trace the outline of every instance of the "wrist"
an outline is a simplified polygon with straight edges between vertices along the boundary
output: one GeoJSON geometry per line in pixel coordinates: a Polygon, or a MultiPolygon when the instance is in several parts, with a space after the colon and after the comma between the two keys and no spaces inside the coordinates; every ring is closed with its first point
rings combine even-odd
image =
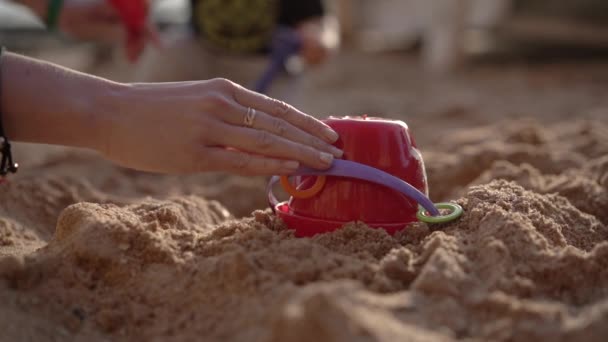
{"type": "Polygon", "coordinates": [[[116,133],[117,128],[121,126],[119,122],[125,118],[124,108],[129,103],[128,94],[133,86],[129,84],[121,83],[109,82],[101,87],[103,88],[93,93],[83,104],[81,114],[84,126],[83,132],[89,132],[85,133],[81,142],[81,147],[92,149],[102,154],[107,154],[110,148],[112,138],[116,133]]]}

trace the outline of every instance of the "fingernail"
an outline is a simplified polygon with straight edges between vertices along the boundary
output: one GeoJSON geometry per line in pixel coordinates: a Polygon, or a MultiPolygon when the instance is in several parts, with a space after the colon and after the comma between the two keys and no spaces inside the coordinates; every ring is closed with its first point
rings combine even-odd
{"type": "Polygon", "coordinates": [[[330,146],[330,150],[334,157],[337,158],[341,158],[343,156],[344,152],[340,149],[339,149],[334,146],[330,146]]]}
{"type": "Polygon", "coordinates": [[[338,140],[339,136],[337,132],[336,132],[332,129],[331,128],[326,126],[323,131],[323,135],[332,143],[338,140]]]}
{"type": "Polygon", "coordinates": [[[319,157],[321,162],[328,166],[332,164],[334,158],[332,154],[326,153],[321,151],[319,157]]]}

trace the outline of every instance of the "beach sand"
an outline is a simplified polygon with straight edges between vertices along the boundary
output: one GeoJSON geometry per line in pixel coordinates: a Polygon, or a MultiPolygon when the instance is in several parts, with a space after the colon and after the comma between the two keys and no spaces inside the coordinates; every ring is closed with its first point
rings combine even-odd
{"type": "Polygon", "coordinates": [[[22,165],[21,173],[0,187],[0,341],[191,341],[431,341],[476,340],[515,341],[606,341],[608,332],[608,64],[582,65],[575,63],[479,65],[442,79],[424,74],[412,58],[396,54],[372,55],[345,53],[303,83],[307,93],[298,106],[320,117],[367,113],[406,120],[424,156],[432,200],[453,200],[464,207],[464,215],[457,221],[441,225],[413,224],[394,236],[360,223],[351,223],[338,231],[300,240],[271,214],[265,199],[265,179],[214,174],[180,177],[145,174],[116,167],[92,153],[70,149],[20,145],[15,153],[22,165]]]}

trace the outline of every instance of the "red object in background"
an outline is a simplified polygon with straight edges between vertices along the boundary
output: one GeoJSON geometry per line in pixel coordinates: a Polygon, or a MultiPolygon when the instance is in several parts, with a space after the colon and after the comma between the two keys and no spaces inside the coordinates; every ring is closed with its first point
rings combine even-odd
{"type": "MultiPolygon", "coordinates": [[[[324,189],[314,197],[307,199],[290,198],[288,203],[280,203],[277,207],[276,213],[288,226],[296,231],[296,236],[302,237],[332,231],[351,221],[362,221],[373,227],[382,228],[391,234],[402,229],[409,223],[417,221],[416,214],[419,206],[415,201],[392,189],[365,181],[339,177],[328,176],[324,189]]],[[[410,133],[408,127],[403,121],[364,117],[329,118],[323,121],[339,133],[340,139],[334,144],[345,151],[343,159],[368,165],[384,171],[409,183],[422,192],[428,195],[426,175],[422,158],[410,133]]],[[[298,188],[308,188],[315,182],[315,176],[302,177],[302,181],[298,188]]]]}
{"type": "Polygon", "coordinates": [[[130,61],[135,61],[139,55],[146,41],[147,29],[146,30],[149,7],[147,0],[108,0],[118,12],[124,23],[128,33],[127,50],[127,56],[130,61]]]}

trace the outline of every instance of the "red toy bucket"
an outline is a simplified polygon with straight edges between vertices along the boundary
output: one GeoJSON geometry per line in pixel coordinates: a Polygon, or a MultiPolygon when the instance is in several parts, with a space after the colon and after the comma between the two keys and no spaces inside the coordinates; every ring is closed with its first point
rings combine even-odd
{"type": "MultiPolygon", "coordinates": [[[[297,236],[310,236],[320,233],[332,231],[351,221],[362,221],[373,227],[384,229],[391,234],[403,228],[409,223],[417,221],[418,201],[389,187],[378,184],[371,174],[364,179],[345,177],[327,176],[325,183],[321,190],[310,198],[297,198],[291,197],[289,201],[276,204],[274,208],[277,215],[291,228],[295,230],[297,236]]],[[[416,189],[420,196],[427,198],[428,190],[426,175],[422,158],[410,133],[408,127],[404,122],[363,116],[359,117],[330,118],[324,121],[339,134],[341,138],[334,144],[344,151],[344,160],[336,161],[340,167],[347,165],[351,169],[358,167],[364,167],[391,178],[397,178],[416,189]]],[[[301,176],[295,187],[299,190],[309,188],[316,180],[317,176],[301,176]]],[[[346,175],[351,171],[346,169],[342,173],[346,175]]]]}

